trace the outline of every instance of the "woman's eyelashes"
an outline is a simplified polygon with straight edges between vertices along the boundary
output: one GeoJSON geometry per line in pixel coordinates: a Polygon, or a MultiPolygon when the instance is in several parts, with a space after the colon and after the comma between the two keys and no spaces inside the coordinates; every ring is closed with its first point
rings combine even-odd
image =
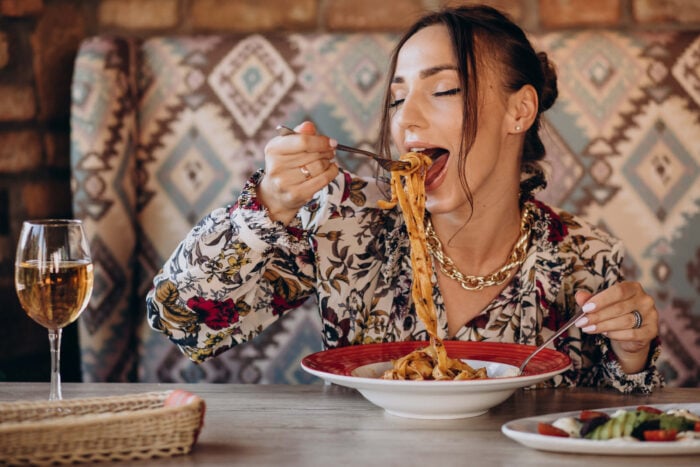
{"type": "Polygon", "coordinates": [[[436,92],[435,91],[434,96],[449,96],[458,94],[461,92],[461,88],[454,88],[449,90],[436,92]]]}
{"type": "Polygon", "coordinates": [[[396,99],[391,102],[390,102],[389,106],[390,108],[394,108],[398,106],[405,101],[403,100],[405,99],[396,99]]]}
{"type": "MultiPolygon", "coordinates": [[[[458,94],[461,92],[461,88],[455,88],[444,91],[438,91],[433,93],[433,96],[440,97],[446,96],[450,96],[458,94]]],[[[396,99],[389,103],[389,108],[394,108],[402,104],[405,99],[401,98],[400,99],[396,99]]]]}

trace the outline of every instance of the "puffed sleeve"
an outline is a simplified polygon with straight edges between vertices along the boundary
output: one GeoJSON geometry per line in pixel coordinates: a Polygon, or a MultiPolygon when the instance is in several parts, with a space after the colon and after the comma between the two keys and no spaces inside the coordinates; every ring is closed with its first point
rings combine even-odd
{"type": "Polygon", "coordinates": [[[153,287],[146,297],[148,322],[152,328],[165,334],[193,361],[200,362],[237,344],[253,338],[288,310],[300,306],[314,291],[314,265],[310,237],[310,224],[304,227],[300,215],[287,226],[272,220],[263,206],[257,201],[255,190],[262,177],[262,171],[258,171],[248,180],[235,205],[215,210],[201,220],[178,246],[153,280],[153,287]]]}

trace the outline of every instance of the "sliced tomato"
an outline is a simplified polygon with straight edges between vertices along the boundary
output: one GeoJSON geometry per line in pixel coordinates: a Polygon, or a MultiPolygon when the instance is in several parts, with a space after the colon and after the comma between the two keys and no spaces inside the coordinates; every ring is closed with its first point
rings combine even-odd
{"type": "Polygon", "coordinates": [[[654,414],[661,414],[664,412],[663,411],[654,407],[643,405],[641,405],[637,407],[637,411],[642,411],[654,414]]]}
{"type": "Polygon", "coordinates": [[[643,436],[645,441],[657,441],[661,442],[666,441],[676,441],[677,430],[670,429],[668,430],[647,430],[643,432],[643,436]]]}
{"type": "Polygon", "coordinates": [[[538,425],[538,433],[543,435],[563,437],[569,437],[569,434],[565,431],[552,425],[553,424],[543,423],[541,421],[538,425]]]}
{"type": "Polygon", "coordinates": [[[694,431],[696,432],[700,432],[700,422],[695,422],[694,427],[694,431]]]}
{"type": "Polygon", "coordinates": [[[584,421],[588,421],[592,419],[597,418],[603,417],[607,419],[609,416],[608,414],[603,412],[592,410],[582,410],[579,416],[579,420],[584,421]]]}

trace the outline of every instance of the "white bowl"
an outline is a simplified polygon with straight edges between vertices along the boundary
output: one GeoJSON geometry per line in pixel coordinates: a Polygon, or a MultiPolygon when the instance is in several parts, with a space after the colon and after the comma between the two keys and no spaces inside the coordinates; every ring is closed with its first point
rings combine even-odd
{"type": "Polygon", "coordinates": [[[535,347],[505,343],[444,341],[449,357],[462,359],[475,368],[486,367],[489,378],[485,379],[457,381],[415,381],[385,380],[380,378],[384,371],[391,368],[391,360],[401,357],[418,348],[426,346],[427,342],[411,341],[342,347],[312,354],[302,359],[302,369],[329,382],[356,389],[368,400],[393,415],[412,418],[433,419],[451,419],[478,416],[509,398],[516,389],[544,381],[570,368],[571,364],[569,357],[557,351],[546,349],[536,355],[528,365],[524,375],[518,377],[518,366],[532,351],[535,347]]]}

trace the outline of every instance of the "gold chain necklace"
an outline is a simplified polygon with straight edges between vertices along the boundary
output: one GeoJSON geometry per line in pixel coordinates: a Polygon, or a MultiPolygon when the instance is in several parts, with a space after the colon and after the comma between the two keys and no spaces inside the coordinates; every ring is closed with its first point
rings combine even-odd
{"type": "Polygon", "coordinates": [[[506,263],[499,269],[485,276],[477,276],[465,275],[457,269],[452,259],[444,253],[442,244],[434,230],[430,218],[427,219],[425,230],[428,250],[438,262],[442,272],[449,277],[459,282],[464,289],[470,291],[478,291],[484,288],[503,284],[509,277],[511,270],[519,267],[524,261],[529,243],[532,224],[532,214],[530,205],[526,204],[521,218],[520,235],[513,248],[506,263]]]}

